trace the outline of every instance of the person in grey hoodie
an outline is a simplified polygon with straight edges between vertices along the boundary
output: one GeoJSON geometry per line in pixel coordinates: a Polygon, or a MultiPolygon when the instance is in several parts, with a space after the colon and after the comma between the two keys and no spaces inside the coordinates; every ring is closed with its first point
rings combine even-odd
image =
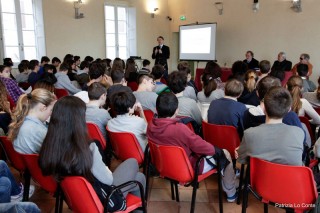
{"type": "Polygon", "coordinates": [[[68,72],[68,66],[66,63],[62,63],[60,66],[59,73],[58,71],[55,75],[57,79],[57,81],[55,84],[55,88],[64,89],[68,90],[68,91],[70,95],[74,95],[76,93],[80,92],[81,90],[75,87],[71,82],[67,74],[68,72]]]}

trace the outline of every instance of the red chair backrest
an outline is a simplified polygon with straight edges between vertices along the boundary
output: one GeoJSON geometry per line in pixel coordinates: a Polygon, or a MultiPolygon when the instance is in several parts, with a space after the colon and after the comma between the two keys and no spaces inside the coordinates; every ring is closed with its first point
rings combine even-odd
{"type": "Polygon", "coordinates": [[[152,163],[160,174],[160,176],[169,178],[175,180],[179,181],[181,183],[188,183],[194,179],[194,171],[192,166],[187,155],[186,155],[185,151],[182,147],[176,146],[171,146],[159,145],[149,140],[148,144],[149,144],[151,160],[152,163]]]}
{"type": "Polygon", "coordinates": [[[154,112],[151,110],[144,110],[144,114],[147,122],[148,123],[151,121],[154,116],[154,112]]]}
{"type": "Polygon", "coordinates": [[[78,213],[102,213],[104,212],[104,208],[92,186],[85,178],[78,176],[71,176],[64,178],[61,182],[61,187],[64,193],[64,195],[70,208],[71,208],[73,212],[78,213]]]}
{"type": "Polygon", "coordinates": [[[44,176],[38,164],[39,155],[37,154],[21,154],[22,158],[24,161],[28,170],[30,173],[32,178],[44,189],[51,194],[54,194],[56,191],[57,187],[57,183],[53,178],[52,176],[44,176]]]}
{"type": "Polygon", "coordinates": [[[98,140],[100,143],[103,150],[105,150],[107,145],[106,144],[106,140],[102,134],[99,128],[96,124],[88,122],[85,124],[87,124],[88,132],[91,138],[91,139],[96,140],[98,140]]]}
{"type": "Polygon", "coordinates": [[[15,102],[13,100],[10,95],[7,95],[7,98],[10,104],[10,109],[13,110],[16,106],[15,102]]]}
{"type": "Polygon", "coordinates": [[[224,149],[228,150],[230,154],[232,159],[235,159],[234,152],[235,148],[237,148],[240,144],[240,139],[236,128],[232,126],[222,125],[209,124],[208,122],[202,121],[202,127],[204,140],[222,149],[224,149]]]}
{"type": "Polygon", "coordinates": [[[287,82],[292,75],[293,75],[292,71],[286,71],[285,73],[285,77],[284,78],[281,82],[282,86],[285,87],[287,82]]]}
{"type": "Polygon", "coordinates": [[[309,119],[303,116],[299,116],[299,118],[302,124],[303,122],[306,126],[310,135],[311,141],[313,144],[315,141],[315,135],[312,130],[309,120],[309,119]]]}
{"type": "Polygon", "coordinates": [[[302,166],[293,166],[277,164],[256,158],[250,157],[250,178],[251,186],[261,197],[262,195],[262,200],[267,201],[284,204],[295,204],[296,209],[298,210],[309,209],[304,206],[307,204],[314,204],[318,195],[314,179],[313,174],[310,168],[302,166]]]}
{"type": "Polygon", "coordinates": [[[1,143],[8,158],[12,164],[13,167],[19,171],[22,172],[25,170],[26,166],[20,154],[14,150],[13,144],[7,137],[3,136],[0,137],[1,143]]]}
{"type": "Polygon", "coordinates": [[[131,88],[132,91],[136,91],[138,88],[138,84],[136,82],[132,81],[133,82],[127,82],[127,86],[131,88]]]}
{"type": "Polygon", "coordinates": [[[134,134],[133,133],[125,132],[113,132],[108,129],[108,127],[106,127],[110,140],[112,148],[115,154],[119,159],[124,161],[125,160],[129,158],[135,158],[140,166],[143,163],[144,159],[144,154],[142,149],[134,134]]]}
{"type": "Polygon", "coordinates": [[[58,99],[63,98],[61,97],[68,96],[69,95],[68,91],[65,89],[59,88],[55,88],[55,94],[57,98],[58,99]]]}

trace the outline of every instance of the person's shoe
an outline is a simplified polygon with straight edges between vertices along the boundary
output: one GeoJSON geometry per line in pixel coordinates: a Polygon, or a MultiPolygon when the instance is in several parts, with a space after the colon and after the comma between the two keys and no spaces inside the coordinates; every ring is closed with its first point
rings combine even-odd
{"type": "Polygon", "coordinates": [[[237,191],[233,196],[227,197],[227,201],[231,203],[231,202],[235,202],[238,196],[238,195],[237,191]]]}
{"type": "MultiPolygon", "coordinates": [[[[21,182],[20,185],[21,183],[20,189],[21,187],[21,192],[17,195],[15,195],[11,196],[11,202],[21,202],[23,198],[24,188],[24,186],[21,182]]],[[[29,199],[32,196],[35,190],[35,189],[34,185],[30,185],[29,192],[29,199]]]]}

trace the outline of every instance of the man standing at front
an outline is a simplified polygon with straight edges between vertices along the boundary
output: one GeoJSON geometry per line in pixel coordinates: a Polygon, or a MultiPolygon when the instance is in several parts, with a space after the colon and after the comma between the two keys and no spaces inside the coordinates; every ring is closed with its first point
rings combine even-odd
{"type": "Polygon", "coordinates": [[[164,77],[165,78],[167,78],[168,74],[168,68],[167,59],[171,58],[170,57],[170,48],[162,43],[164,43],[164,38],[161,36],[160,35],[157,39],[158,45],[153,48],[152,57],[152,59],[155,59],[155,65],[158,64],[159,64],[163,65],[165,70],[164,77]]]}

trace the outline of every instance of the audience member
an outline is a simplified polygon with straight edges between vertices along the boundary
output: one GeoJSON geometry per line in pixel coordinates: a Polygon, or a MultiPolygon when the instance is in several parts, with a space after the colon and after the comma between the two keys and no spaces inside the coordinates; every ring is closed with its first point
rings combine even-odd
{"type": "Polygon", "coordinates": [[[24,63],[20,63],[18,66],[19,73],[20,74],[16,75],[15,79],[17,83],[28,82],[28,78],[29,74],[28,71],[28,66],[24,63]]]}
{"type": "Polygon", "coordinates": [[[162,78],[164,73],[164,69],[163,66],[159,65],[155,65],[152,69],[152,71],[151,73],[154,77],[155,85],[154,92],[158,94],[158,95],[162,93],[163,92],[170,92],[170,90],[167,85],[161,82],[161,78],[162,78]]]}
{"type": "Polygon", "coordinates": [[[256,83],[257,85],[259,81],[263,78],[269,75],[270,71],[270,66],[271,68],[270,62],[267,60],[263,60],[259,63],[259,67],[261,75],[259,76],[257,81],[256,83]]]}
{"type": "Polygon", "coordinates": [[[242,61],[245,62],[247,65],[249,70],[250,69],[258,69],[259,67],[259,61],[254,58],[254,54],[253,52],[249,50],[250,51],[247,51],[245,55],[246,59],[242,61]]]}
{"type": "Polygon", "coordinates": [[[56,69],[54,65],[50,64],[45,64],[43,68],[44,68],[44,71],[40,79],[41,80],[48,82],[52,83],[50,84],[55,84],[57,82],[57,78],[56,78],[54,70],[56,69]]]}
{"type": "Polygon", "coordinates": [[[90,56],[86,56],[84,59],[84,61],[86,61],[90,63],[91,64],[94,60],[94,58],[90,56]]]}
{"type": "Polygon", "coordinates": [[[224,84],[221,79],[221,76],[222,72],[221,68],[216,62],[212,61],[208,61],[205,67],[203,74],[211,74],[213,78],[217,85],[217,88],[220,89],[224,89],[224,84]]]}
{"type": "Polygon", "coordinates": [[[8,131],[8,127],[11,121],[11,112],[10,103],[8,99],[8,94],[4,84],[1,80],[0,83],[0,127],[4,132],[6,135],[8,131]]]}
{"type": "Polygon", "coordinates": [[[76,64],[76,70],[79,70],[80,69],[81,59],[80,61],[80,56],[74,56],[75,66],[76,64]]]}
{"type": "Polygon", "coordinates": [[[31,72],[28,77],[28,83],[32,85],[34,85],[41,77],[42,73],[39,72],[40,67],[39,65],[39,61],[37,60],[31,60],[29,63],[29,67],[28,67],[31,71],[31,72]]]}
{"type": "Polygon", "coordinates": [[[133,93],[137,100],[142,106],[144,110],[150,110],[156,113],[156,100],[158,96],[153,90],[155,86],[155,83],[153,79],[153,77],[154,76],[145,74],[140,76],[138,80],[139,85],[137,91],[134,91],[133,93]]]}
{"type": "Polygon", "coordinates": [[[201,78],[203,87],[203,90],[201,91],[197,94],[197,98],[200,103],[211,103],[211,101],[225,97],[224,96],[224,91],[221,89],[217,89],[217,85],[212,75],[207,73],[208,74],[203,74],[201,78]]]}
{"type": "Polygon", "coordinates": [[[40,80],[33,86],[33,90],[34,89],[42,88],[47,90],[53,93],[53,94],[55,93],[55,89],[54,85],[49,79],[49,81],[46,79],[42,79],[44,80],[40,80]]]}
{"type": "Polygon", "coordinates": [[[83,88],[85,84],[86,84],[90,81],[89,74],[88,75],[89,71],[89,66],[90,66],[89,62],[85,61],[82,61],[80,65],[80,69],[77,70],[77,76],[76,78],[81,88],[83,88]]]}
{"type": "Polygon", "coordinates": [[[192,97],[190,97],[196,100],[196,97],[193,96],[194,94],[196,95],[198,94],[198,90],[195,84],[194,80],[192,80],[191,70],[187,61],[182,61],[178,64],[177,68],[179,72],[180,71],[186,72],[187,76],[187,86],[185,91],[184,92],[187,97],[187,94],[189,93],[192,97]],[[190,92],[188,92],[187,92],[187,88],[189,88],[190,92]],[[193,90],[190,89],[192,88],[193,90]],[[193,91],[194,89],[194,93],[193,91]]]}
{"type": "Polygon", "coordinates": [[[20,95],[24,93],[20,90],[20,89],[17,84],[14,80],[10,78],[10,69],[9,67],[4,65],[0,65],[0,79],[5,86],[7,91],[9,95],[15,103],[16,103],[20,95]]]}
{"type": "Polygon", "coordinates": [[[125,78],[127,81],[128,82],[133,82],[137,83],[137,80],[138,76],[136,64],[134,60],[135,59],[129,58],[128,58],[126,63],[125,74],[125,78]]]}
{"type": "Polygon", "coordinates": [[[300,76],[303,81],[303,88],[302,93],[308,92],[312,92],[316,90],[316,87],[314,83],[310,80],[309,81],[307,76],[308,72],[308,65],[304,64],[299,64],[297,67],[297,72],[299,76],[300,76]]]}
{"type": "Polygon", "coordinates": [[[77,74],[76,65],[75,61],[73,60],[67,60],[66,63],[68,66],[68,72],[67,74],[71,82],[72,81],[76,81],[77,74]]]}
{"type": "Polygon", "coordinates": [[[54,65],[55,66],[58,71],[58,69],[61,63],[61,60],[57,57],[53,57],[51,62],[53,66],[54,65]]]}
{"type": "MultiPolygon", "coordinates": [[[[120,164],[112,173],[102,160],[102,157],[96,144],[90,141],[86,126],[85,115],[86,107],[84,102],[78,98],[73,96],[66,96],[58,100],[53,110],[50,123],[48,129],[48,133],[44,140],[39,156],[39,165],[44,175],[49,175],[53,176],[59,181],[65,177],[70,176],[81,176],[87,179],[92,185],[102,204],[110,206],[106,200],[106,193],[109,192],[112,185],[117,186],[129,181],[135,180],[140,182],[145,187],[145,178],[143,174],[139,172],[139,167],[135,159],[129,159],[120,164]]],[[[138,187],[129,186],[121,189],[125,197],[129,193],[140,195],[138,187]]]]}
{"type": "Polygon", "coordinates": [[[42,56],[41,61],[40,59],[40,63],[39,72],[38,70],[40,77],[44,72],[44,66],[47,64],[49,64],[50,60],[47,56],[42,56]]]}
{"type": "Polygon", "coordinates": [[[248,67],[246,63],[242,61],[238,60],[240,61],[235,61],[232,66],[231,70],[232,74],[233,75],[229,76],[229,79],[233,79],[232,78],[237,80],[241,82],[244,82],[245,74],[248,69],[248,67]]]}
{"type": "Polygon", "coordinates": [[[106,126],[108,122],[111,118],[108,111],[102,108],[102,106],[104,106],[106,102],[106,93],[107,91],[105,87],[99,83],[94,83],[90,85],[88,89],[89,103],[86,104],[86,121],[89,122],[95,123],[99,128],[105,139],[107,135],[106,130],[106,126]]]}
{"type": "Polygon", "coordinates": [[[255,157],[275,163],[290,165],[303,166],[302,160],[304,133],[302,129],[295,126],[290,126],[282,123],[282,119],[286,113],[287,114],[290,109],[292,102],[290,94],[284,87],[273,87],[268,91],[264,97],[264,110],[266,117],[266,123],[254,128],[247,129],[244,133],[241,144],[236,151],[236,156],[238,156],[238,162],[242,164],[247,163],[247,157],[255,157]]]}
{"type": "Polygon", "coordinates": [[[67,63],[67,61],[75,59],[73,58],[75,57],[71,54],[66,54],[63,60],[63,63],[67,63]]]}
{"type": "Polygon", "coordinates": [[[300,64],[306,64],[308,66],[308,70],[307,77],[311,76],[312,74],[313,69],[313,65],[309,62],[310,58],[309,54],[303,53],[302,55],[301,53],[299,60],[300,58],[300,62],[294,65],[294,67],[292,69],[293,75],[297,75],[297,66],[300,64]]]}
{"type": "Polygon", "coordinates": [[[302,93],[301,92],[303,84],[301,77],[297,76],[293,76],[291,77],[290,77],[287,83],[287,87],[292,97],[292,110],[298,114],[298,116],[305,116],[306,114],[311,118],[310,123],[314,124],[315,125],[320,125],[320,118],[319,114],[315,111],[311,105],[306,99],[302,98],[301,97],[302,93]]]}
{"type": "Polygon", "coordinates": [[[189,117],[196,121],[197,125],[201,125],[202,121],[202,118],[201,113],[197,105],[196,101],[190,98],[183,96],[183,92],[186,86],[187,81],[187,77],[184,72],[175,71],[171,73],[170,72],[168,79],[168,86],[178,99],[179,102],[178,109],[179,107],[178,116],[182,116],[189,117]]]}
{"type": "Polygon", "coordinates": [[[151,62],[149,60],[145,59],[144,59],[142,63],[143,67],[139,70],[138,74],[140,75],[141,74],[151,74],[150,65],[151,62]]]}
{"type": "Polygon", "coordinates": [[[60,65],[59,72],[56,73],[55,76],[57,78],[57,82],[55,83],[55,87],[61,89],[65,89],[69,92],[68,93],[72,95],[81,91],[81,90],[75,87],[70,80],[67,74],[68,72],[68,64],[64,63],[63,63],[60,65]]]}
{"type": "Polygon", "coordinates": [[[207,172],[214,168],[212,165],[216,165],[216,159],[220,158],[220,162],[227,161],[226,164],[221,163],[221,165],[224,170],[222,181],[223,190],[227,193],[227,198],[228,202],[234,202],[237,197],[236,191],[235,174],[231,163],[231,158],[229,152],[226,150],[222,150],[205,141],[199,136],[194,133],[185,125],[179,122],[180,121],[176,117],[178,113],[178,99],[173,93],[161,93],[157,99],[157,103],[156,105],[158,114],[158,118],[153,118],[152,122],[149,123],[147,131],[147,135],[150,140],[155,143],[161,145],[174,146],[178,146],[183,148],[189,158],[191,164],[195,169],[196,162],[201,155],[207,155],[206,160],[202,161],[200,166],[199,173],[202,174],[207,172]]]}
{"type": "Polygon", "coordinates": [[[243,117],[245,110],[246,112],[246,107],[243,103],[237,102],[237,98],[240,96],[243,91],[244,87],[242,83],[235,79],[230,79],[232,80],[228,80],[225,86],[225,97],[223,98],[212,101],[209,107],[208,112],[208,122],[214,124],[223,125],[227,125],[236,127],[238,131],[240,137],[242,137],[244,128],[243,127],[243,117]]]}
{"type": "Polygon", "coordinates": [[[115,58],[112,65],[111,72],[115,70],[119,70],[124,71],[125,69],[125,64],[123,60],[119,58],[115,58]]]}
{"type": "Polygon", "coordinates": [[[292,62],[287,60],[286,57],[286,53],[284,52],[280,52],[278,55],[278,60],[274,61],[274,62],[271,69],[273,71],[277,70],[278,71],[291,71],[292,67],[292,62]]]}
{"type": "Polygon", "coordinates": [[[312,107],[316,108],[320,108],[320,76],[318,79],[318,89],[317,87],[316,91],[312,92],[307,92],[303,93],[303,98],[305,98],[312,106],[312,107]]]}
{"type": "Polygon", "coordinates": [[[25,154],[35,154],[39,153],[42,144],[47,132],[47,127],[45,123],[47,121],[51,114],[52,109],[56,101],[55,95],[49,91],[45,89],[35,89],[30,93],[21,95],[18,101],[16,109],[13,114],[8,136],[11,141],[13,141],[14,148],[17,152],[25,154]]]}
{"type": "Polygon", "coordinates": [[[256,87],[256,82],[257,78],[258,78],[255,70],[249,70],[245,73],[244,84],[244,89],[241,95],[237,100],[242,103],[248,105],[254,106],[258,106],[260,103],[260,102],[255,89],[256,87]]]}
{"type": "Polygon", "coordinates": [[[136,98],[132,93],[126,92],[118,92],[113,95],[113,103],[111,106],[112,110],[116,113],[116,117],[110,120],[107,125],[110,131],[117,132],[129,132],[134,134],[140,145],[143,151],[144,151],[147,144],[146,131],[147,125],[144,114],[143,109],[140,103],[136,102],[136,98]],[[138,113],[140,117],[134,115],[135,110],[138,113]]]}

